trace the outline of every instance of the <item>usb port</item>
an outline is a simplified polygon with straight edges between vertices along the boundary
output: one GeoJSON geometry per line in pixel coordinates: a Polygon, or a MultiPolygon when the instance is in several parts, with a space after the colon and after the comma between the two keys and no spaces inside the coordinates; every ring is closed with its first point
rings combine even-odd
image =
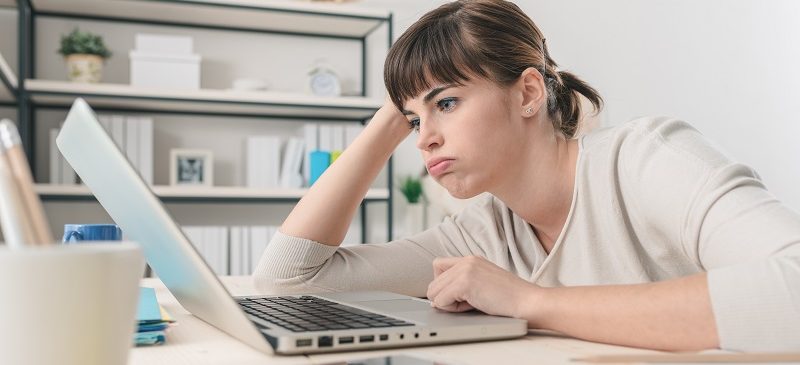
{"type": "Polygon", "coordinates": [[[430,332],[429,336],[431,337],[435,337],[437,336],[437,332],[430,332]]]}
{"type": "Polygon", "coordinates": [[[338,342],[340,344],[350,344],[354,343],[354,337],[350,336],[345,336],[347,337],[339,337],[338,342]]]}
{"type": "Polygon", "coordinates": [[[387,341],[389,337],[387,334],[381,334],[383,335],[379,335],[380,342],[381,341],[387,341]]]}
{"type": "Polygon", "coordinates": [[[333,337],[331,336],[321,336],[319,337],[318,338],[318,347],[332,347],[333,345],[333,337]]]}
{"type": "Polygon", "coordinates": [[[296,347],[307,347],[312,345],[312,339],[297,339],[296,342],[296,347]]]}
{"type": "Polygon", "coordinates": [[[359,337],[359,341],[360,343],[373,342],[374,340],[374,336],[372,335],[364,335],[366,336],[361,336],[359,337]]]}

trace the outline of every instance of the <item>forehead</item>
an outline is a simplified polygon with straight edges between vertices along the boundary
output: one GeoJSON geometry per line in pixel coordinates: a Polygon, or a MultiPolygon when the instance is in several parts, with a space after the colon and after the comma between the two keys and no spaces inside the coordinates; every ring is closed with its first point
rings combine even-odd
{"type": "Polygon", "coordinates": [[[491,93],[496,91],[500,88],[494,83],[481,77],[474,77],[459,83],[448,83],[435,81],[428,84],[430,85],[412,97],[409,98],[404,101],[404,109],[407,109],[435,102],[437,96],[443,92],[457,90],[461,92],[476,93],[491,93]]]}

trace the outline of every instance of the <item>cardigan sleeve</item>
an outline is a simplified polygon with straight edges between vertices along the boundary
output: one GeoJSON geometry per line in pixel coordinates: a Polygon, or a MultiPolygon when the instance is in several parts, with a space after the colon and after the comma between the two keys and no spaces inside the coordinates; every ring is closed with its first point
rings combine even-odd
{"type": "Polygon", "coordinates": [[[680,242],[688,258],[707,271],[709,293],[721,348],[738,351],[786,351],[800,349],[800,214],[785,205],[769,192],[751,168],[731,161],[687,123],[674,120],[663,120],[646,126],[637,144],[650,147],[640,149],[630,162],[639,173],[643,203],[649,207],[648,214],[672,240],[680,242]]]}
{"type": "Polygon", "coordinates": [[[494,230],[496,217],[493,211],[493,196],[479,200],[458,214],[447,218],[439,225],[413,236],[384,243],[365,244],[345,247],[334,247],[300,237],[294,237],[278,232],[267,246],[253,274],[254,285],[262,292],[277,294],[340,291],[382,290],[419,297],[426,295],[428,285],[433,278],[432,260],[437,257],[465,256],[474,254],[483,255],[480,239],[473,242],[472,237],[483,232],[494,230]]]}

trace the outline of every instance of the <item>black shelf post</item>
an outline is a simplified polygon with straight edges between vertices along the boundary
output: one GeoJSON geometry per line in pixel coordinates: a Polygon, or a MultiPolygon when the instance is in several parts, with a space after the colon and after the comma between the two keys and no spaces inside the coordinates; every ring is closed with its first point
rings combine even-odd
{"type": "Polygon", "coordinates": [[[34,14],[31,6],[29,0],[17,0],[18,20],[18,90],[17,88],[18,127],[23,144],[23,148],[29,160],[30,169],[35,173],[35,154],[34,142],[35,140],[33,122],[33,109],[30,98],[25,86],[25,80],[34,77],[34,70],[35,66],[34,61],[34,14]]]}

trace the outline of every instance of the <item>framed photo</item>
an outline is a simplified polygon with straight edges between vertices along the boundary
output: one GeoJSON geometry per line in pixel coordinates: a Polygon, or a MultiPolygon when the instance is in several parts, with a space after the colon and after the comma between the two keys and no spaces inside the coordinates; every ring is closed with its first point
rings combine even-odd
{"type": "Polygon", "coordinates": [[[187,149],[170,149],[170,185],[189,186],[200,186],[209,187],[213,186],[213,153],[209,150],[187,149]]]}

